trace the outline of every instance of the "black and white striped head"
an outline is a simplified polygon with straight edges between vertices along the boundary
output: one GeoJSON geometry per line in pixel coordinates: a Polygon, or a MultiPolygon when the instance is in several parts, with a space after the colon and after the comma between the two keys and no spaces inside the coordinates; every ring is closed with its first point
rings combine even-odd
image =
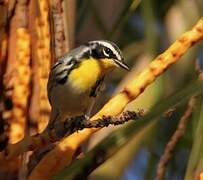
{"type": "Polygon", "coordinates": [[[124,62],[124,59],[121,51],[118,46],[114,43],[106,40],[94,40],[96,41],[91,41],[85,44],[85,45],[89,47],[88,56],[90,56],[96,59],[108,59],[114,62],[116,66],[123,68],[127,70],[129,70],[129,69],[128,65],[124,62]]]}

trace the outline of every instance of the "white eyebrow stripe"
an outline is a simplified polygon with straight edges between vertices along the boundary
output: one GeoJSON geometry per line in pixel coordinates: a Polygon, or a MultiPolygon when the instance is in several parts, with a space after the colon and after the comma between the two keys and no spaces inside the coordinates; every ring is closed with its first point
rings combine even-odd
{"type": "Polygon", "coordinates": [[[121,56],[118,52],[114,47],[114,46],[107,42],[103,41],[92,41],[95,42],[104,46],[107,47],[112,50],[112,51],[116,56],[120,61],[121,56]]]}

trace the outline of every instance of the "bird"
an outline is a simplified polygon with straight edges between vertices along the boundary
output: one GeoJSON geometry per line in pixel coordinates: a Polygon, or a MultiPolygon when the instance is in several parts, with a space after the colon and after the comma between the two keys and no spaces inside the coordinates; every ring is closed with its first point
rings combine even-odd
{"type": "Polygon", "coordinates": [[[72,50],[60,57],[58,59],[51,69],[49,76],[47,88],[48,94],[48,98],[52,108],[51,118],[49,124],[53,124],[58,121],[63,121],[68,118],[83,115],[89,118],[92,109],[96,98],[101,90],[104,83],[104,78],[109,72],[117,67],[129,70],[129,66],[125,63],[123,55],[121,51],[117,45],[113,42],[105,40],[93,40],[95,41],[90,41],[72,50]]]}

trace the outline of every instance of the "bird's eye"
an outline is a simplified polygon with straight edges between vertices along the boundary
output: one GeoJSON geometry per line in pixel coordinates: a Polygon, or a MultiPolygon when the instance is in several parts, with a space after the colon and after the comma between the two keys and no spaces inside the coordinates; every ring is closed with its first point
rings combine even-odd
{"type": "Polygon", "coordinates": [[[108,48],[104,48],[103,50],[103,54],[107,57],[109,57],[111,54],[111,50],[108,48]]]}

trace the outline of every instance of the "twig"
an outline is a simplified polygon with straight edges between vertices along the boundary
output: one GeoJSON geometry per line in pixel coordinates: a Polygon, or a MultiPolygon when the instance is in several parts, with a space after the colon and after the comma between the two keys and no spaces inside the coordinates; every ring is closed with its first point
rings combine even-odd
{"type": "MultiPolygon", "coordinates": [[[[71,134],[76,131],[81,130],[85,128],[98,128],[107,127],[110,125],[119,125],[124,123],[132,119],[133,120],[137,120],[141,117],[143,116],[143,110],[139,110],[138,112],[130,111],[123,112],[121,116],[117,117],[105,116],[103,118],[93,121],[86,120],[84,116],[77,117],[67,121],[63,123],[64,122],[60,122],[53,128],[57,133],[59,139],[63,137],[66,133],[67,136],[67,132],[71,134]],[[63,130],[62,127],[65,127],[63,130]]],[[[32,170],[43,157],[46,153],[53,149],[54,145],[52,144],[42,150],[40,149],[34,152],[34,154],[30,157],[30,161],[28,165],[29,167],[29,172],[33,171],[32,170]]]]}
{"type": "MultiPolygon", "coordinates": [[[[63,130],[66,129],[66,132],[72,133],[76,131],[81,130],[85,128],[99,128],[106,127],[110,125],[119,125],[124,123],[130,120],[138,120],[144,115],[144,111],[142,110],[138,110],[137,112],[131,111],[127,111],[123,112],[120,116],[104,116],[94,121],[92,121],[86,120],[84,116],[76,117],[73,118],[68,120],[66,123],[61,123],[61,122],[56,126],[54,127],[58,129],[57,135],[58,135],[60,139],[65,131],[63,130]],[[65,129],[61,129],[64,125],[65,129]],[[60,128],[61,130],[61,132],[59,130],[60,128]]],[[[29,169],[32,170],[43,157],[43,155],[52,150],[53,146],[50,146],[50,149],[49,146],[47,150],[46,148],[45,151],[41,153],[37,152],[35,154],[31,160],[29,169]]]]}
{"type": "Polygon", "coordinates": [[[48,127],[43,133],[32,136],[27,137],[27,145],[25,148],[24,143],[25,145],[24,139],[18,143],[16,144],[9,144],[7,148],[5,150],[5,156],[9,159],[13,157],[23,153],[27,151],[32,151],[42,147],[44,147],[49,144],[58,141],[62,138],[66,136],[70,135],[75,132],[86,128],[100,128],[109,126],[110,124],[115,125],[123,124],[124,123],[132,119],[132,120],[136,120],[143,116],[143,110],[138,110],[138,112],[127,111],[122,113],[121,116],[104,116],[94,121],[89,121],[83,116],[74,117],[70,119],[66,119],[65,121],[56,122],[53,126],[54,127],[48,127]]]}
{"type": "MultiPolygon", "coordinates": [[[[73,132],[84,129],[85,128],[100,128],[107,127],[110,125],[119,125],[124,123],[132,119],[133,120],[137,120],[143,116],[143,110],[138,110],[138,112],[130,111],[126,111],[121,114],[122,115],[118,117],[104,116],[104,117],[94,121],[85,120],[87,119],[83,116],[77,117],[75,117],[70,120],[65,121],[67,122],[60,122],[53,128],[57,133],[58,139],[60,139],[65,135],[68,133],[72,134],[73,132]],[[62,127],[65,127],[63,130],[62,127]]],[[[29,172],[29,174],[32,170],[43,157],[46,153],[53,149],[54,145],[55,144],[50,144],[50,145],[42,150],[40,149],[35,151],[33,155],[30,157],[30,161],[28,165],[29,172]]]]}
{"type": "MultiPolygon", "coordinates": [[[[87,121],[83,119],[85,118],[78,119],[78,121],[75,119],[73,119],[71,125],[69,122],[69,126],[71,126],[71,128],[67,128],[70,130],[71,134],[76,131],[81,130],[85,128],[100,128],[107,127],[110,125],[118,125],[123,124],[128,121],[131,120],[137,120],[144,115],[143,110],[138,110],[138,112],[132,111],[126,111],[121,114],[121,116],[103,116],[103,117],[98,119],[94,121],[87,121]]],[[[66,131],[67,133],[67,130],[66,131]]]]}
{"type": "MultiPolygon", "coordinates": [[[[76,131],[81,130],[85,128],[100,128],[107,127],[110,125],[119,125],[124,124],[124,123],[129,121],[130,120],[138,120],[144,115],[144,111],[142,110],[138,110],[138,112],[132,111],[126,111],[121,114],[121,116],[104,116],[101,118],[97,120],[93,121],[86,120],[84,116],[75,117],[70,120],[68,120],[65,122],[59,122],[53,129],[58,133],[56,133],[59,139],[61,139],[63,136],[68,134],[69,135],[75,132],[76,131]],[[64,128],[64,129],[61,128],[65,127],[64,128]]],[[[31,172],[31,171],[43,157],[46,153],[53,149],[54,145],[52,145],[42,150],[37,151],[32,155],[31,160],[29,163],[29,172],[31,172]]],[[[101,152],[101,151],[96,155],[95,159],[100,158],[101,152]]],[[[94,169],[92,166],[90,169],[94,169]]]]}
{"type": "Polygon", "coordinates": [[[186,110],[184,114],[180,120],[180,121],[176,130],[171,138],[167,144],[165,148],[164,154],[162,156],[158,164],[157,170],[157,174],[156,179],[159,180],[163,180],[167,165],[172,157],[172,153],[175,147],[178,143],[180,139],[184,134],[187,123],[193,111],[195,103],[195,99],[193,96],[189,101],[187,110],[186,110]]]}
{"type": "Polygon", "coordinates": [[[54,127],[49,127],[51,128],[46,130],[48,131],[52,132],[51,133],[49,137],[55,138],[51,140],[53,141],[57,141],[64,137],[72,134],[77,131],[82,130],[86,128],[100,128],[107,127],[110,125],[118,125],[123,124],[128,121],[131,120],[138,120],[141,116],[142,118],[144,110],[138,110],[137,112],[131,111],[126,111],[121,114],[121,116],[103,116],[103,117],[93,121],[87,120],[86,119],[84,116],[80,116],[69,119],[63,122],[60,121],[55,124],[54,123],[54,127]]]}

